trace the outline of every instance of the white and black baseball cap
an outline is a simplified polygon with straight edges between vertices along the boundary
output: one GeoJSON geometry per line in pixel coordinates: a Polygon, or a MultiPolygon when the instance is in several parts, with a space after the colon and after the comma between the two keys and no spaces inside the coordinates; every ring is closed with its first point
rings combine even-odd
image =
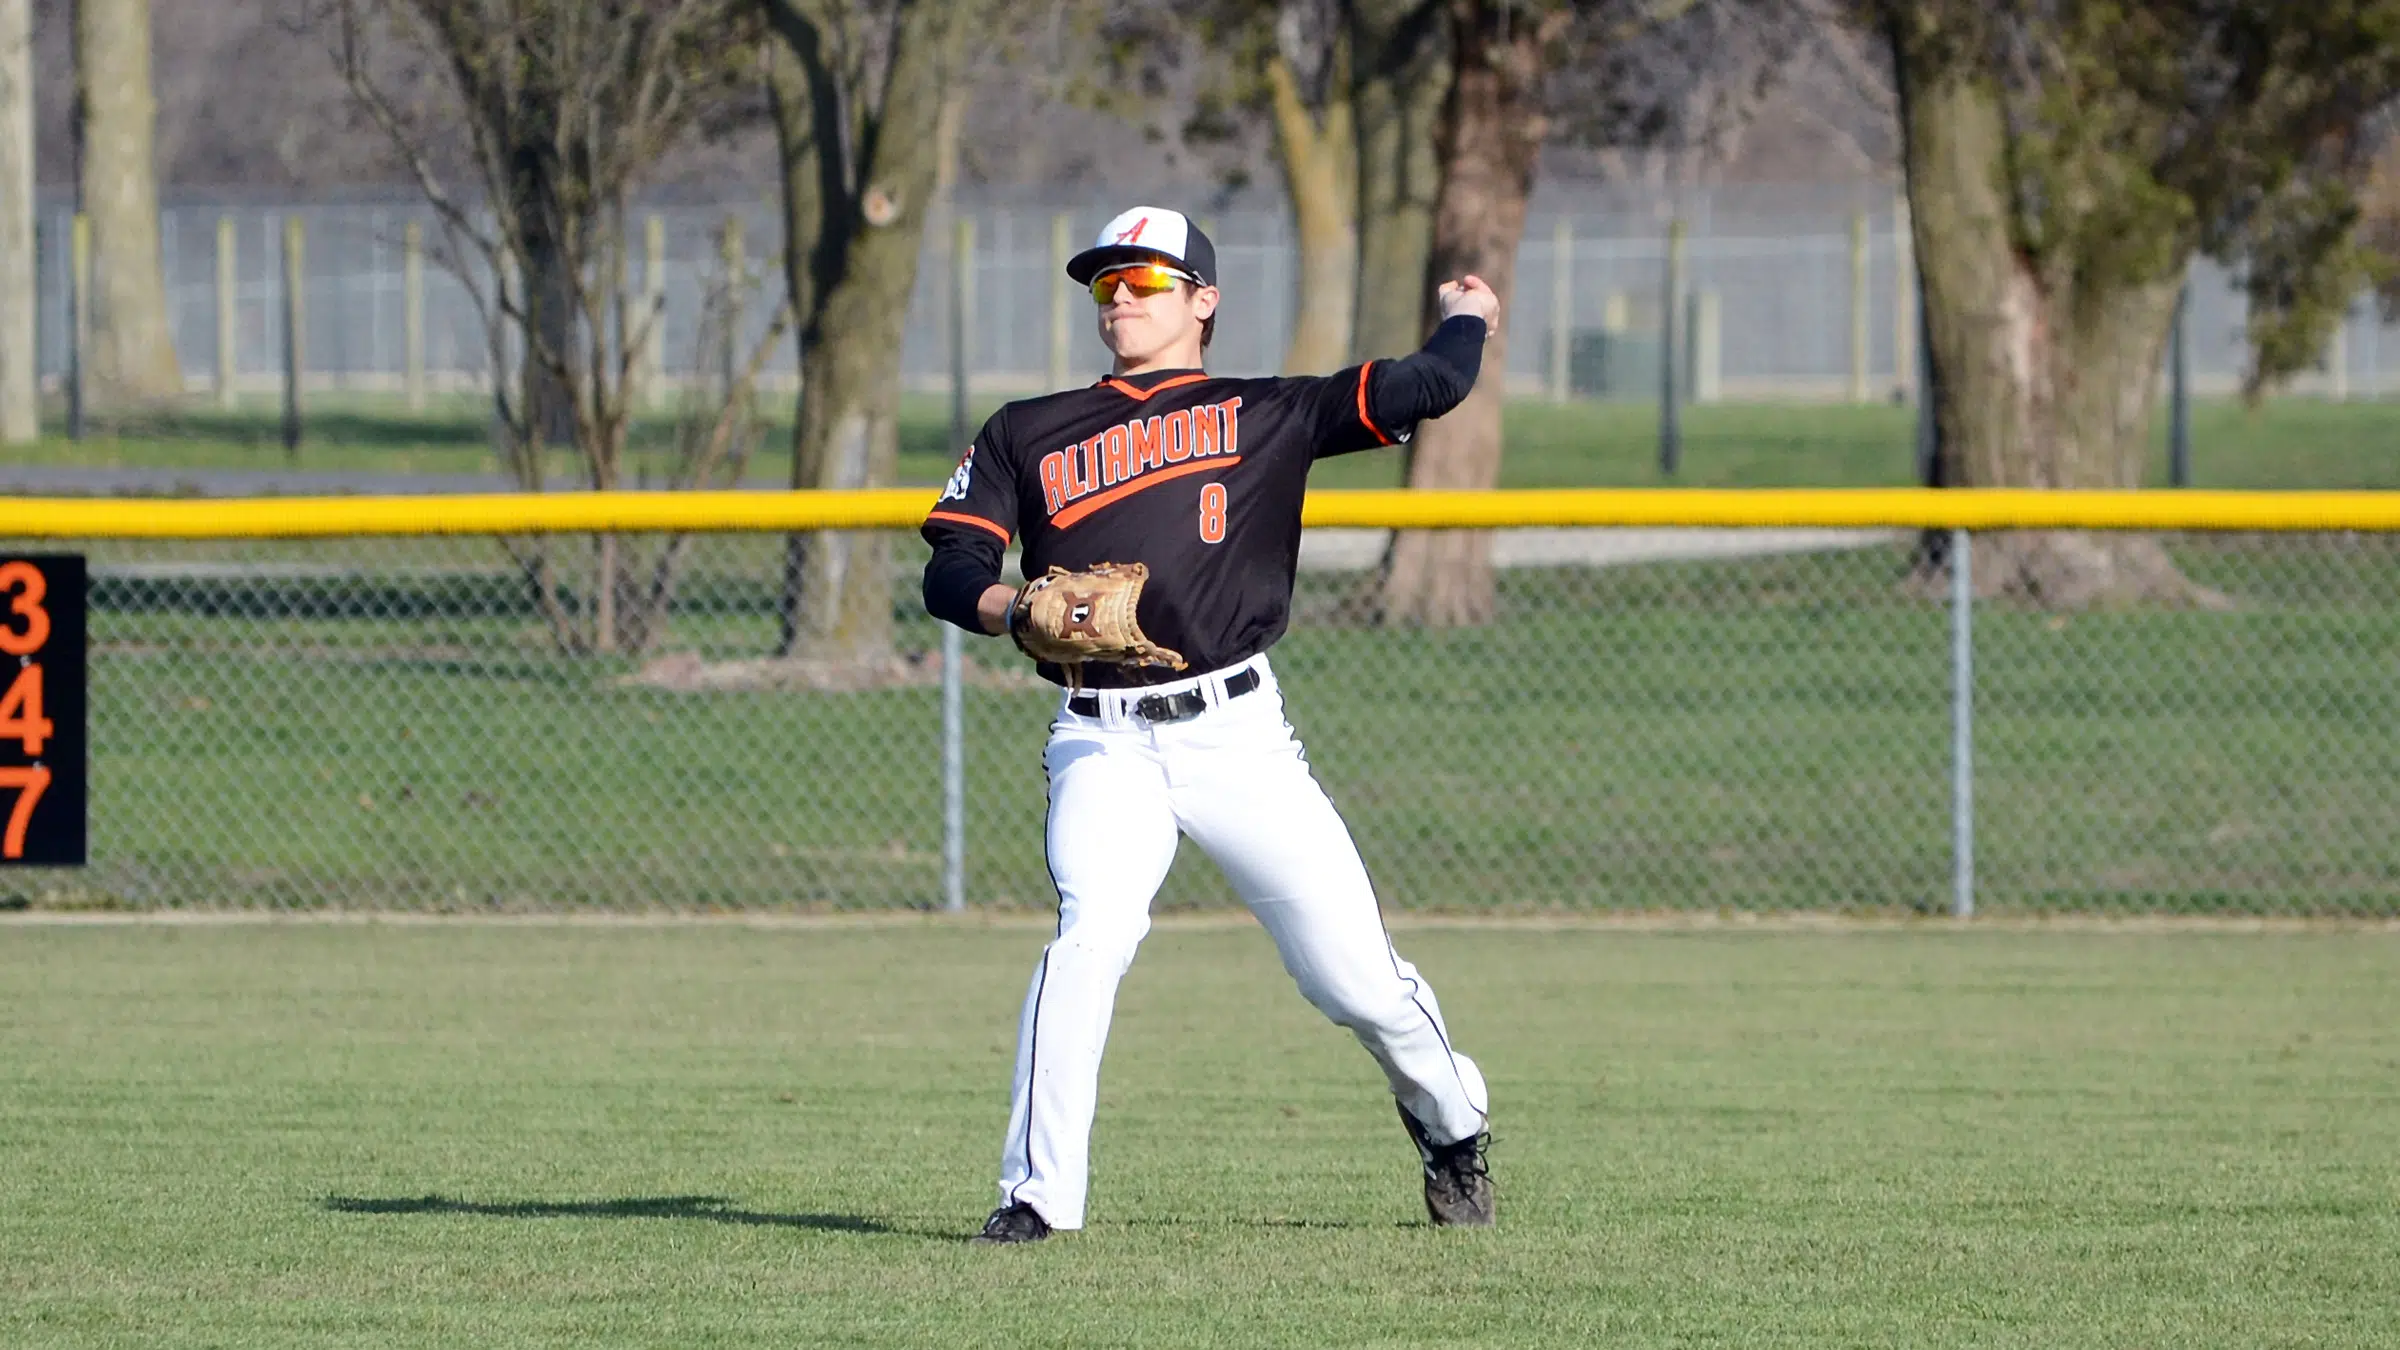
{"type": "Polygon", "coordinates": [[[1075,283],[1088,285],[1099,272],[1114,264],[1155,259],[1164,261],[1200,279],[1201,285],[1214,286],[1217,278],[1214,246],[1207,236],[1182,213],[1158,207],[1142,206],[1121,213],[1101,229],[1092,247],[1072,257],[1066,265],[1066,272],[1075,283]]]}

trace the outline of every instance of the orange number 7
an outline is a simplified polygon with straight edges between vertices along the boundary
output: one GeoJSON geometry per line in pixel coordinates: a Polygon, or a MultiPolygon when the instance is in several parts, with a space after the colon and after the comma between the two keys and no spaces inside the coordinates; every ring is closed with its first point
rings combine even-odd
{"type": "Polygon", "coordinates": [[[52,773],[46,766],[0,768],[0,790],[19,789],[21,793],[9,814],[4,836],[0,836],[0,858],[14,859],[23,857],[26,835],[34,808],[51,781],[52,773]]]}

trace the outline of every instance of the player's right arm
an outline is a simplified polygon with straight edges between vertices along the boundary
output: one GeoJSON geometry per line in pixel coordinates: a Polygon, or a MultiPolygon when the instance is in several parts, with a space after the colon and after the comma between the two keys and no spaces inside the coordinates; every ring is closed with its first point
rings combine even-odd
{"type": "Polygon", "coordinates": [[[1316,457],[1350,453],[1410,439],[1419,423],[1446,415],[1467,398],[1480,376],[1482,348],[1497,317],[1497,298],[1487,283],[1472,275],[1443,284],[1436,293],[1444,318],[1417,353],[1397,360],[1371,361],[1329,377],[1307,382],[1314,411],[1313,452],[1316,457]]]}
{"type": "Polygon", "coordinates": [[[1003,408],[988,421],[972,443],[920,530],[933,549],[922,580],[924,603],[929,614],[973,633],[1001,633],[1015,590],[1000,581],[1003,556],[1016,527],[1018,504],[1016,468],[1003,408]]]}

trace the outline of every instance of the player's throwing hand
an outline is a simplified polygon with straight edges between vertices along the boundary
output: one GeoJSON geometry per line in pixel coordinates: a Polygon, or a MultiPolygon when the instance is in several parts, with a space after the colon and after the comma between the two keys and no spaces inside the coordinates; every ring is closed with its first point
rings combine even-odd
{"type": "Polygon", "coordinates": [[[1447,319],[1464,314],[1482,319],[1487,324],[1487,336],[1497,321],[1499,302],[1496,293],[1486,282],[1476,275],[1468,274],[1460,280],[1442,283],[1436,290],[1442,319],[1447,319]]]}

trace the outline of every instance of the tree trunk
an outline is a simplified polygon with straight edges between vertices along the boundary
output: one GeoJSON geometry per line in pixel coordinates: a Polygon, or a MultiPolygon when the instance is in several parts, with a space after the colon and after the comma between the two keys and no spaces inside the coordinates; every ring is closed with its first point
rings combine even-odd
{"type": "Polygon", "coordinates": [[[82,124],[81,203],[91,222],[93,289],[90,350],[86,355],[86,384],[95,403],[103,406],[173,396],[181,392],[181,374],[171,340],[164,290],[153,145],[155,112],[150,55],[149,0],[79,0],[76,27],[78,114],[82,124]]]}
{"type": "Polygon", "coordinates": [[[1453,78],[1444,43],[1444,16],[1437,0],[1358,0],[1350,7],[1358,189],[1358,275],[1351,341],[1352,360],[1395,358],[1414,352],[1425,336],[1423,300],[1441,166],[1436,128],[1453,78]]]}
{"type": "Polygon", "coordinates": [[[1357,151],[1345,61],[1339,58],[1322,116],[1314,115],[1303,100],[1293,68],[1279,53],[1269,59],[1268,76],[1277,147],[1291,204],[1300,262],[1294,283],[1295,325],[1281,369],[1287,374],[1326,374],[1344,365],[1350,348],[1353,296],[1357,278],[1357,233],[1353,215],[1357,200],[1357,151]]]}
{"type": "Polygon", "coordinates": [[[541,344],[570,362],[576,359],[578,330],[572,285],[565,254],[547,232],[535,227],[520,242],[526,277],[524,301],[528,305],[521,388],[526,401],[526,419],[537,448],[578,446],[573,392],[555,369],[542,356],[531,336],[538,332],[541,344]]]}
{"type": "Polygon", "coordinates": [[[31,0],[0,0],[0,445],[28,443],[38,436],[38,384],[35,318],[38,303],[34,229],[34,101],[31,58],[31,0]]]}
{"type": "MultiPolygon", "coordinates": [[[[775,27],[769,71],[783,181],[787,286],[801,324],[802,386],[796,414],[792,486],[796,489],[850,489],[890,485],[896,475],[901,342],[942,147],[942,107],[978,6],[964,3],[907,7],[894,33],[891,66],[879,108],[864,117],[839,97],[821,21],[780,0],[770,8],[775,27]]],[[[889,650],[893,620],[890,538],[884,534],[836,531],[791,536],[787,541],[779,653],[868,663],[889,650]]]]}
{"type": "MultiPolygon", "coordinates": [[[[2150,413],[2182,273],[2138,281],[2105,277],[2060,242],[2046,261],[2020,246],[2004,176],[2009,157],[2008,131],[1999,89],[1975,70],[1919,60],[1903,88],[1902,115],[1914,244],[1924,276],[1927,334],[1940,376],[1934,387],[1944,482],[1963,486],[2059,489],[2133,489],[2141,485],[2150,413]]],[[[1974,562],[1978,593],[2019,597],[2062,609],[2132,601],[2214,605],[2223,599],[2185,579],[2156,539],[2144,536],[2030,531],[1979,535],[1974,562]]],[[[2067,184],[2098,195],[2106,184],[2067,184]]]]}
{"type": "MultiPolygon", "coordinates": [[[[1435,215],[1429,275],[1443,280],[1476,273],[1493,287],[1502,308],[1484,352],[1478,382],[1466,401],[1449,415],[1423,424],[1407,448],[1406,482],[1411,489],[1487,489],[1497,485],[1502,454],[1502,399],[1514,269],[1539,151],[1548,124],[1541,107],[1544,52],[1565,20],[1563,11],[1501,27],[1506,0],[1453,0],[1450,11],[1458,73],[1445,108],[1442,187],[1435,215]]],[[[1382,622],[1453,626],[1487,622],[1497,601],[1488,531],[1399,531],[1383,559],[1379,612],[1382,622]]],[[[1430,287],[1421,287],[1421,304],[1434,315],[1430,287]]]]}

